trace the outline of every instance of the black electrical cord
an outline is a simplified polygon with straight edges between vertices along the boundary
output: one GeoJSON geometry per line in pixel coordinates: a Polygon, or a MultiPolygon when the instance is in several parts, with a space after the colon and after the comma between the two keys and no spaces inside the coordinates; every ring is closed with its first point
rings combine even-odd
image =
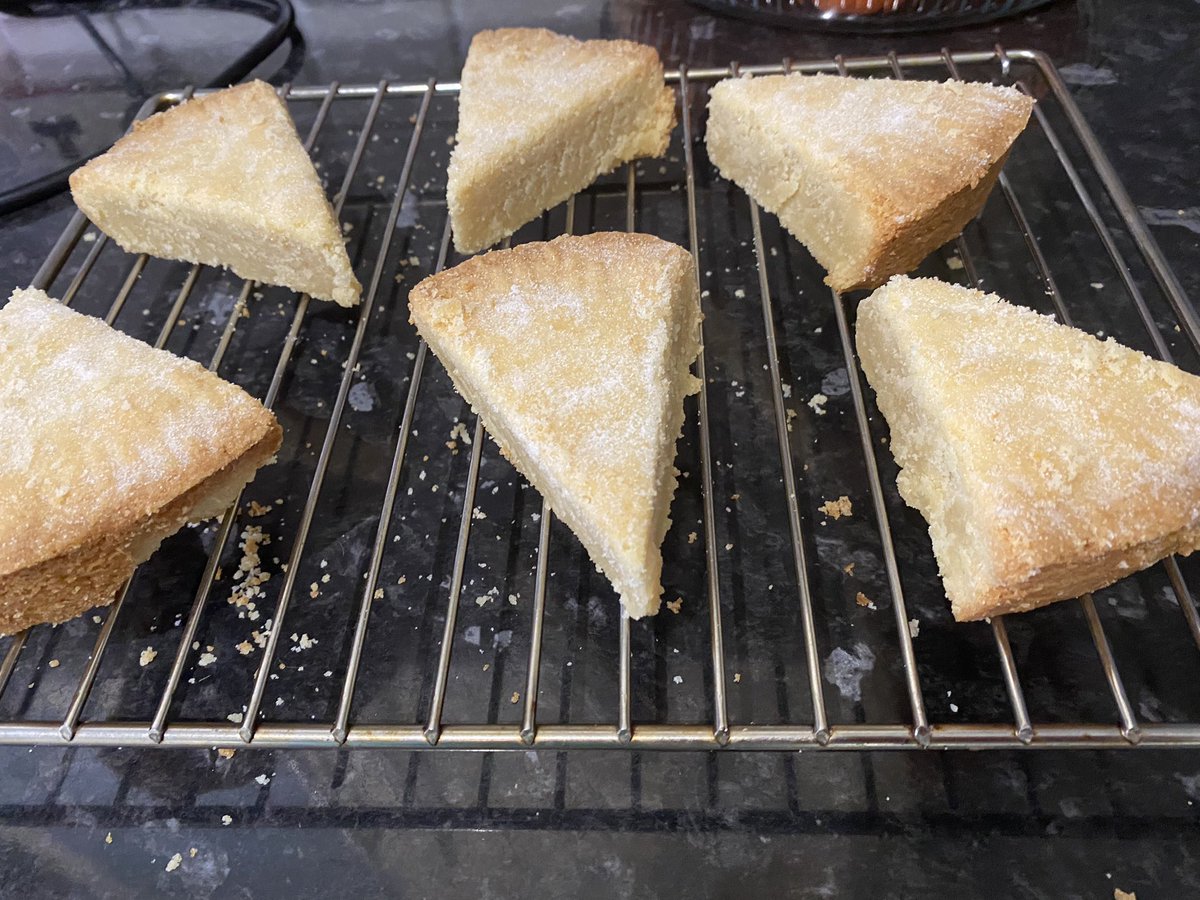
{"type": "MultiPolygon", "coordinates": [[[[294,11],[290,0],[134,0],[120,4],[119,9],[160,9],[198,7],[252,15],[269,23],[268,31],[209,82],[205,87],[224,87],[242,80],[289,38],[292,49],[283,71],[294,71],[303,52],[303,42],[295,23],[294,11]]],[[[42,176],[0,192],[0,216],[16,212],[67,189],[69,174],[79,166],[103,152],[98,151],[42,176]]],[[[84,0],[84,2],[56,3],[27,3],[5,4],[2,10],[9,15],[34,18],[45,18],[70,15],[86,22],[89,12],[114,12],[113,4],[99,0],[84,0]]],[[[147,93],[130,70],[121,62],[118,67],[125,77],[128,86],[140,97],[147,93]]],[[[102,40],[98,42],[102,52],[110,49],[102,40]]],[[[89,20],[86,29],[96,36],[89,20]]]]}

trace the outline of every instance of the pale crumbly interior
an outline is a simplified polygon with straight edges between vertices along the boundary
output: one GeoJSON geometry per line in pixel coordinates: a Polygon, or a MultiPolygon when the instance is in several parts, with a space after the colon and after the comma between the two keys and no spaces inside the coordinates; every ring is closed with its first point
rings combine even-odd
{"type": "Polygon", "coordinates": [[[0,313],[0,421],[22,423],[0,433],[0,581],[0,633],[47,621],[61,621],[91,606],[111,600],[112,591],[179,525],[215,514],[278,449],[282,433],[273,416],[260,403],[195,363],[150,347],[57,303],[38,290],[17,291],[0,313]]]}
{"type": "Polygon", "coordinates": [[[706,138],[708,154],[723,176],[737,183],[764,209],[773,212],[828,272],[827,283],[838,290],[878,286],[891,275],[911,270],[931,251],[959,233],[984,203],[1008,150],[1026,124],[1033,102],[1015,89],[978,83],[901,81],[798,74],[722,80],[711,90],[706,138]]]}
{"type": "Polygon", "coordinates": [[[674,119],[674,93],[664,86],[662,64],[653,48],[627,41],[580,41],[541,29],[503,29],[478,33],[471,44],[462,75],[457,136],[448,171],[447,196],[456,248],[464,254],[483,250],[628,160],[665,153],[674,119]]]}
{"type": "Polygon", "coordinates": [[[1110,341],[1103,341],[990,295],[933,280],[896,277],[858,306],[857,345],[864,369],[890,427],[892,452],[901,468],[899,488],[903,498],[925,516],[954,616],[963,621],[1029,609],[1103,587],[1172,553],[1189,553],[1200,544],[1200,378],[1110,341]]]}
{"type": "Polygon", "coordinates": [[[601,233],[489,253],[420,283],[409,298],[414,323],[509,459],[548,500],[553,509],[579,538],[595,563],[607,575],[632,618],[655,614],[661,602],[661,544],[670,523],[669,511],[676,484],[675,445],[683,424],[683,398],[700,387],[689,369],[699,352],[699,299],[691,257],[679,247],[646,235],[601,233]]]}
{"type": "Polygon", "coordinates": [[[110,150],[71,175],[71,190],[76,203],[101,230],[130,252],[230,268],[237,276],[286,287],[346,306],[357,304],[361,289],[351,267],[338,223],[309,157],[299,139],[286,108],[269,84],[253,82],[182,103],[135,125],[134,131],[117,142],[110,150]]]}

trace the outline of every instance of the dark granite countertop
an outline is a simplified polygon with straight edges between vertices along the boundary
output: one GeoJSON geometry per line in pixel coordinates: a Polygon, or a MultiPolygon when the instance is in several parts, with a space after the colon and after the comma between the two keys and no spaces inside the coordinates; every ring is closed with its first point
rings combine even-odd
{"type": "MultiPolygon", "coordinates": [[[[77,748],[0,749],[0,894],[7,896],[369,897],[692,896],[1110,898],[1118,888],[1146,900],[1200,895],[1200,756],[1193,752],[1147,750],[1114,752],[640,753],[589,751],[500,754],[245,750],[228,759],[208,750],[151,751],[77,748]]],[[[1200,183],[1194,156],[1200,141],[1200,8],[1194,0],[1057,2],[1034,15],[972,29],[888,38],[776,31],[711,15],[677,0],[558,3],[421,2],[304,0],[295,4],[305,43],[302,55],[279,51],[258,70],[264,78],[286,65],[295,84],[454,77],[474,31],[502,25],[542,25],[582,37],[630,37],[657,45],[667,61],[701,65],[939,49],[1037,48],[1051,54],[1189,295],[1200,298],[1200,183]]],[[[0,178],[113,139],[140,94],[207,79],[245,39],[243,21],[190,8],[166,24],[126,10],[119,34],[126,72],[95,58],[86,34],[55,20],[0,17],[0,121],[0,178]],[[43,159],[22,122],[46,119],[91,123],[35,133],[51,146],[43,159]]],[[[0,228],[1,291],[27,284],[73,208],[60,195],[7,217],[0,228]]]]}

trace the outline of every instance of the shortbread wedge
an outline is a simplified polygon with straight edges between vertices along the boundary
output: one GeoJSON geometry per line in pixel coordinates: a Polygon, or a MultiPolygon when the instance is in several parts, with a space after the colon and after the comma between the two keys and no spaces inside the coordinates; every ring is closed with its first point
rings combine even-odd
{"type": "Polygon", "coordinates": [[[826,283],[838,291],[879,286],[891,275],[913,270],[930,252],[957,235],[984,205],[1010,148],[1031,115],[1032,100],[1015,89],[978,83],[901,81],[799,74],[723,80],[712,88],[706,139],[708,154],[723,176],[737,183],[761,206],[774,214],[828,272],[826,283]]]}
{"type": "Polygon", "coordinates": [[[646,235],[603,233],[520,246],[479,256],[420,283],[409,296],[412,320],[509,460],[529,479],[581,541],[598,568],[609,578],[631,618],[657,613],[661,598],[661,544],[670,524],[669,511],[676,485],[675,446],[684,421],[684,397],[700,388],[689,368],[698,355],[700,305],[691,256],[680,247],[646,235]]]}
{"type": "Polygon", "coordinates": [[[989,295],[934,280],[895,277],[859,305],[856,346],[891,431],[891,448],[900,467],[899,488],[904,500],[924,514],[955,619],[970,620],[1030,609],[1100,588],[1173,553],[1189,554],[1200,545],[1200,378],[1109,340],[1105,341],[989,295]]]}
{"type": "Polygon", "coordinates": [[[484,250],[626,161],[665,154],[674,120],[674,93],[664,86],[662,64],[654,48],[628,41],[580,41],[542,29],[515,28],[480,32],[472,40],[461,78],[458,132],[448,171],[447,196],[456,248],[464,254],[484,250]]]}
{"type": "Polygon", "coordinates": [[[18,290],[0,312],[0,421],[8,424],[0,429],[0,635],[40,623],[65,621],[94,606],[111,602],[117,589],[166,537],[186,523],[218,515],[280,446],[281,430],[272,414],[257,401],[196,363],[159,351],[112,329],[97,319],[75,313],[36,290],[18,290]]]}
{"type": "Polygon", "coordinates": [[[108,151],[71,174],[71,191],[79,208],[126,251],[229,268],[241,278],[282,286],[348,307],[357,304],[361,289],[351,267],[339,227],[314,168],[283,102],[269,85],[256,81],[190,100],[140,122],[108,151]]]}

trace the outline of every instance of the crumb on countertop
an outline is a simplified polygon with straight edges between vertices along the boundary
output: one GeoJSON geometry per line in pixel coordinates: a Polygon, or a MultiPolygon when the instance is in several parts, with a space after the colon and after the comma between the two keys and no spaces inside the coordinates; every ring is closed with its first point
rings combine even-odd
{"type": "Polygon", "coordinates": [[[292,633],[291,638],[295,645],[290,649],[294,652],[299,652],[304,650],[308,650],[320,642],[316,639],[311,637],[306,633],[300,634],[292,633]]]}
{"type": "Polygon", "coordinates": [[[852,517],[852,502],[845,494],[834,500],[826,500],[818,509],[827,516],[835,520],[844,517],[852,517]]]}

